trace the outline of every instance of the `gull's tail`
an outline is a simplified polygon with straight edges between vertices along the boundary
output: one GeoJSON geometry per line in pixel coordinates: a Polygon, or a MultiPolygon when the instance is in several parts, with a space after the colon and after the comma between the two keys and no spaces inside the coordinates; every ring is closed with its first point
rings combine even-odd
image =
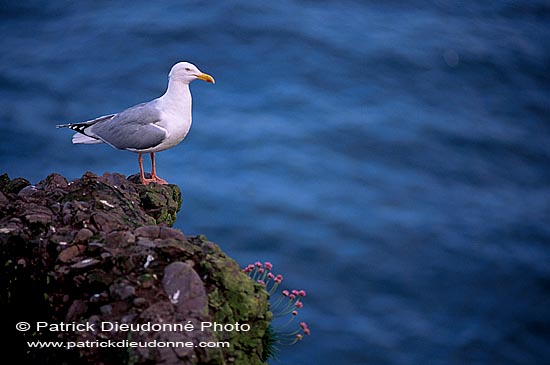
{"type": "Polygon", "coordinates": [[[98,118],[84,122],[76,123],[63,124],[55,126],[58,128],[68,128],[78,132],[73,135],[72,140],[72,144],[92,144],[103,143],[103,141],[92,134],[90,130],[91,127],[100,122],[112,119],[116,114],[112,114],[110,115],[102,116],[98,118]]]}
{"type": "Polygon", "coordinates": [[[99,139],[87,136],[83,134],[79,133],[75,133],[72,137],[72,143],[75,144],[96,144],[103,143],[103,141],[99,139]]]}

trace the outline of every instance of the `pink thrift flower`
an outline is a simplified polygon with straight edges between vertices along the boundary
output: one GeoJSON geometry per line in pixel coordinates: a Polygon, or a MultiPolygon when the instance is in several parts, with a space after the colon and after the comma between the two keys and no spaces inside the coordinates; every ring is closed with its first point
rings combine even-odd
{"type": "Polygon", "coordinates": [[[296,295],[295,297],[295,294],[290,294],[289,297],[291,299],[295,299],[296,295]]]}
{"type": "Polygon", "coordinates": [[[305,328],[304,330],[304,334],[309,335],[310,335],[310,331],[309,328],[305,328]]]}
{"type": "Polygon", "coordinates": [[[280,283],[283,281],[283,276],[280,274],[276,276],[275,281],[275,282],[280,283]]]}
{"type": "Polygon", "coordinates": [[[270,271],[267,276],[269,279],[274,279],[275,277],[276,276],[272,273],[270,271]]]}
{"type": "Polygon", "coordinates": [[[282,293],[284,296],[288,296],[289,295],[289,291],[287,290],[283,290],[282,293]]]}
{"type": "Polygon", "coordinates": [[[302,340],[303,336],[301,334],[297,334],[296,336],[297,340],[302,340]]]}
{"type": "Polygon", "coordinates": [[[271,262],[265,262],[264,265],[267,270],[271,270],[273,266],[271,262]]]}
{"type": "Polygon", "coordinates": [[[257,280],[258,283],[264,286],[265,286],[265,282],[262,280],[257,280]]]}
{"type": "Polygon", "coordinates": [[[300,290],[298,294],[303,297],[307,296],[306,295],[306,291],[304,290],[300,290]]]}
{"type": "Polygon", "coordinates": [[[255,266],[259,268],[261,268],[263,266],[261,262],[257,261],[256,263],[255,261],[255,266]]]}
{"type": "Polygon", "coordinates": [[[299,312],[295,310],[291,312],[292,314],[292,315],[296,316],[298,313],[299,312]]]}
{"type": "Polygon", "coordinates": [[[262,274],[263,272],[264,274],[264,269],[263,268],[259,268],[258,271],[258,273],[262,274]]]}
{"type": "Polygon", "coordinates": [[[299,291],[295,289],[294,288],[291,292],[293,293],[291,294],[298,295],[299,291]]]}
{"type": "Polygon", "coordinates": [[[300,309],[303,308],[303,303],[299,301],[296,301],[295,306],[300,309]]]}
{"type": "Polygon", "coordinates": [[[305,330],[306,329],[309,327],[307,326],[306,322],[301,322],[300,324],[301,328],[305,330]]]}

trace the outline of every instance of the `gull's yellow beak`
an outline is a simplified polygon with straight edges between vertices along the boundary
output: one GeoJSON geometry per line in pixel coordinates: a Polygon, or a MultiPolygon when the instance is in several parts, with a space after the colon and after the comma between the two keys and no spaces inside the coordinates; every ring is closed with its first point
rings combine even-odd
{"type": "Polygon", "coordinates": [[[214,78],[210,75],[205,73],[200,73],[202,74],[196,75],[196,78],[207,82],[215,84],[215,82],[214,78]]]}

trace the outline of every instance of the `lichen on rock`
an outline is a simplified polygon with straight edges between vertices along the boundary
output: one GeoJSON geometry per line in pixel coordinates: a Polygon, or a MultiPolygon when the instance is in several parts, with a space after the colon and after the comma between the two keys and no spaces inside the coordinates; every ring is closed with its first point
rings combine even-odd
{"type": "Polygon", "coordinates": [[[105,174],[99,177],[87,172],[79,179],[70,182],[58,174],[53,174],[34,186],[24,179],[11,179],[5,174],[0,176],[0,302],[4,313],[9,313],[8,326],[10,341],[7,347],[24,362],[39,364],[264,364],[262,342],[270,321],[267,293],[260,285],[254,284],[222,250],[203,236],[189,237],[171,227],[182,202],[181,192],[176,185],[141,185],[119,174],[105,174]],[[154,347],[118,348],[86,347],[70,349],[51,349],[28,348],[26,342],[35,340],[85,343],[128,340],[137,342],[168,341],[192,343],[226,341],[230,347],[154,347]],[[149,323],[193,324],[195,331],[101,331],[100,323],[144,324],[149,323]],[[50,323],[94,323],[96,331],[69,331],[53,332],[43,328],[25,332],[15,332],[15,324],[22,321],[34,324],[41,320],[50,323]],[[202,322],[226,324],[245,323],[249,325],[249,331],[215,331],[211,329],[200,330],[202,322]]]}

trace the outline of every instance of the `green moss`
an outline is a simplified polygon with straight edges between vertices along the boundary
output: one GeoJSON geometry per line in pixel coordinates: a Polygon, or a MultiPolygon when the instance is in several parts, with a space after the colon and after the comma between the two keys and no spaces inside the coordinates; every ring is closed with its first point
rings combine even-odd
{"type": "Polygon", "coordinates": [[[262,286],[254,284],[246,274],[242,273],[238,265],[232,260],[226,257],[219,249],[212,248],[206,259],[201,262],[202,269],[210,274],[208,280],[213,282],[215,289],[209,293],[209,305],[213,314],[213,320],[219,323],[246,323],[250,325],[250,331],[244,332],[225,332],[221,334],[217,334],[221,340],[230,341],[232,348],[232,355],[235,359],[235,363],[252,364],[263,364],[264,358],[263,339],[268,328],[271,315],[268,311],[268,294],[262,286]]]}
{"type": "Polygon", "coordinates": [[[164,223],[170,226],[173,225],[176,219],[176,214],[180,209],[182,202],[181,190],[175,185],[164,185],[164,186],[153,184],[148,185],[137,185],[137,191],[140,198],[141,204],[155,220],[156,224],[164,223]]]}

